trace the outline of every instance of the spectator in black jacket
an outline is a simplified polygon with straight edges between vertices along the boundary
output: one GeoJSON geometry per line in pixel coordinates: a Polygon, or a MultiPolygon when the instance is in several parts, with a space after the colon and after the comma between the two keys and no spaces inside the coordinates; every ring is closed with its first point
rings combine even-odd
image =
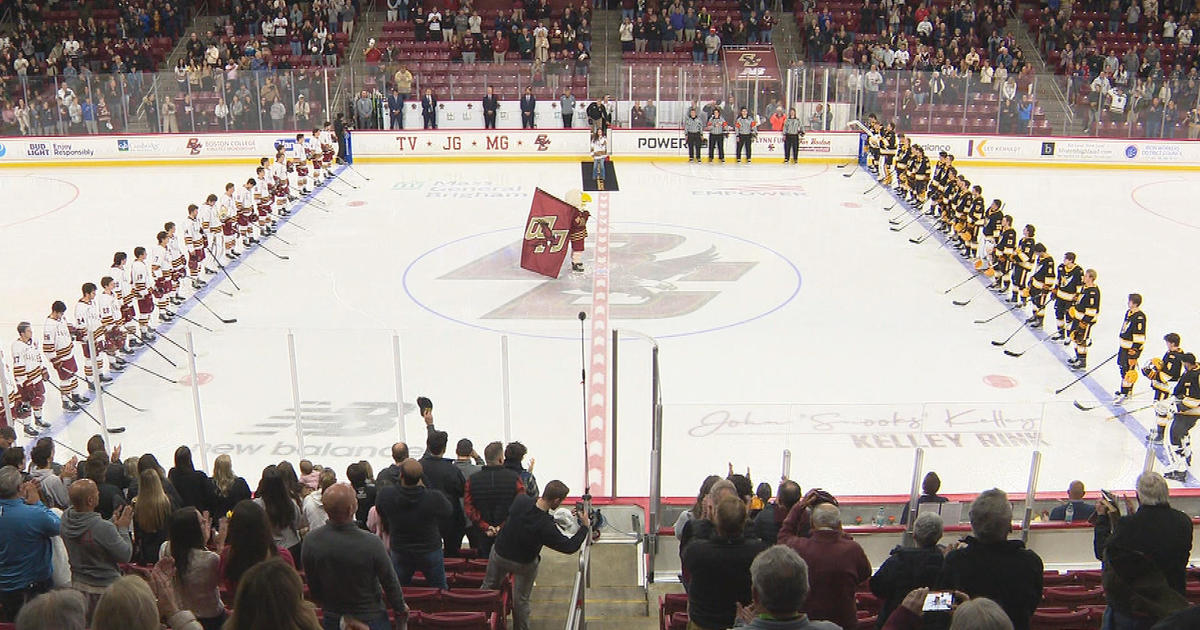
{"type": "Polygon", "coordinates": [[[778,495],[774,504],[768,505],[758,513],[754,519],[753,528],[755,535],[766,543],[770,545],[776,544],[779,530],[791,509],[801,499],[801,489],[798,483],[791,480],[785,480],[779,486],[778,495]]]}
{"type": "Polygon", "coordinates": [[[518,473],[502,465],[504,449],[503,444],[497,441],[487,445],[484,450],[486,465],[478,472],[470,476],[464,487],[464,510],[470,522],[470,536],[481,557],[488,557],[496,537],[505,521],[515,497],[525,494],[525,488],[518,473]]]}
{"type": "MultiPolygon", "coordinates": [[[[444,552],[447,557],[458,557],[464,533],[464,516],[462,504],[465,488],[465,480],[461,471],[452,460],[443,457],[448,443],[448,435],[445,431],[431,430],[427,438],[426,452],[419,461],[423,468],[426,487],[442,492],[451,504],[451,515],[438,524],[443,542],[444,552]]],[[[432,416],[427,420],[432,428],[432,416]]]]}
{"type": "Polygon", "coordinates": [[[535,126],[535,121],[536,99],[532,93],[531,87],[527,87],[519,102],[522,125],[522,129],[533,129],[535,126]]]}
{"type": "Polygon", "coordinates": [[[539,496],[539,488],[533,473],[533,466],[536,461],[532,459],[527,470],[523,465],[523,459],[527,453],[527,449],[520,441],[514,441],[507,445],[504,452],[504,467],[517,472],[528,495],[535,498],[539,496]]]}
{"type": "Polygon", "coordinates": [[[121,459],[121,446],[115,447],[110,456],[106,448],[103,437],[99,434],[95,434],[87,441],[87,451],[89,455],[96,452],[100,452],[111,459],[106,476],[107,483],[117,486],[123,490],[129,487],[129,483],[124,466],[121,459]]]}
{"type": "Polygon", "coordinates": [[[514,630],[530,630],[530,597],[538,569],[540,553],[544,545],[565,555],[577,551],[590,533],[590,521],[586,513],[578,514],[583,525],[570,537],[564,536],[549,513],[558,509],[569,493],[567,486],[557,479],[548,483],[541,497],[536,499],[524,494],[514,499],[505,526],[501,529],[489,556],[487,571],[482,588],[499,590],[509,575],[514,576],[513,589],[514,605],[513,620],[514,630]]]}
{"type": "MultiPolygon", "coordinates": [[[[153,454],[147,453],[138,458],[137,464],[137,472],[139,476],[147,470],[153,470],[158,476],[162,486],[163,491],[171,501],[173,506],[178,507],[182,505],[182,499],[173,484],[166,476],[165,472],[153,454]]],[[[131,482],[130,487],[130,495],[131,499],[138,494],[138,488],[136,483],[131,482]]]]}
{"type": "MultiPolygon", "coordinates": [[[[939,504],[949,502],[948,498],[937,494],[940,489],[941,482],[940,478],[936,472],[931,471],[924,476],[922,483],[922,494],[918,497],[917,504],[935,503],[939,504]]],[[[907,524],[911,505],[906,503],[905,509],[902,511],[900,523],[907,524]]]]}
{"type": "Polygon", "coordinates": [[[443,544],[438,524],[452,514],[450,503],[442,492],[425,487],[423,479],[423,467],[417,460],[407,459],[401,465],[400,485],[389,485],[380,489],[376,499],[376,508],[380,518],[390,535],[391,555],[401,585],[411,584],[413,574],[418,570],[424,575],[430,587],[448,589],[444,567],[443,544]]]}
{"type": "Polygon", "coordinates": [[[971,597],[986,597],[998,603],[1010,618],[1015,630],[1029,630],[1032,615],[1041,600],[1043,584],[1043,562],[1036,553],[1027,549],[1021,540],[1008,540],[1012,527],[1012,507],[1005,493],[997,488],[982,492],[970,508],[970,518],[973,534],[946,555],[941,576],[938,581],[941,588],[961,590],[971,597]]]}
{"type": "Polygon", "coordinates": [[[1140,505],[1136,512],[1113,521],[1117,506],[1102,500],[1097,507],[1094,535],[1096,556],[1104,561],[1103,576],[1107,606],[1104,617],[1104,626],[1121,629],[1149,627],[1161,618],[1186,607],[1186,569],[1192,545],[1193,524],[1186,514],[1170,507],[1168,485],[1159,473],[1146,472],[1137,479],[1137,497],[1140,505]]]}
{"type": "Polygon", "coordinates": [[[393,444],[391,451],[393,459],[393,463],[382,470],[377,474],[375,483],[380,489],[384,486],[398,484],[400,476],[400,466],[405,460],[409,459],[409,449],[405,442],[397,442],[393,444]]]}
{"type": "Polygon", "coordinates": [[[98,503],[95,510],[105,520],[111,519],[114,511],[125,504],[124,496],[120,488],[107,482],[106,478],[110,462],[107,456],[102,450],[91,454],[82,466],[84,477],[91,480],[96,484],[98,491],[98,503]]]}
{"type": "Polygon", "coordinates": [[[201,513],[206,512],[212,513],[216,503],[213,486],[206,473],[195,469],[190,448],[186,446],[181,446],[176,449],[174,456],[175,466],[168,472],[168,478],[180,496],[181,502],[179,507],[193,507],[201,513]]]}
{"type": "Polygon", "coordinates": [[[744,501],[732,496],[724,496],[715,507],[715,533],[713,537],[695,541],[687,547],[683,554],[683,567],[690,577],[688,589],[688,608],[689,624],[705,630],[717,630],[730,627],[734,624],[738,604],[749,605],[752,600],[750,566],[756,556],[769,546],[760,540],[743,536],[747,517],[747,507],[744,501]]]}
{"type": "Polygon", "coordinates": [[[938,544],[943,534],[943,521],[939,514],[923,513],[914,524],[913,535],[915,547],[898,546],[892,550],[890,556],[870,579],[871,592],[884,601],[883,606],[878,616],[877,628],[882,628],[890,615],[901,603],[909,592],[919,587],[930,587],[936,584],[943,566],[944,548],[938,544]]]}
{"type": "Polygon", "coordinates": [[[241,501],[251,499],[251,491],[245,479],[235,474],[232,468],[232,460],[228,454],[221,454],[215,460],[211,482],[213,487],[214,503],[214,511],[211,515],[214,522],[231,513],[236,505],[241,501]]]}
{"type": "Polygon", "coordinates": [[[364,463],[360,462],[349,465],[347,469],[347,479],[356,494],[357,508],[355,518],[356,522],[360,528],[366,530],[370,509],[376,505],[377,497],[377,486],[369,478],[367,467],[364,463]]]}

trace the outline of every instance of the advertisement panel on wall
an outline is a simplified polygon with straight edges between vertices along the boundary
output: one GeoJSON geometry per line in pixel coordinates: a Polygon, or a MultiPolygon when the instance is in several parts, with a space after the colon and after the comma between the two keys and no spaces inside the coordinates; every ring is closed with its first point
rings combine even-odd
{"type": "Polygon", "coordinates": [[[277,144],[294,142],[295,134],[287,132],[272,133],[120,135],[61,137],[0,138],[0,166],[43,163],[79,163],[117,161],[126,162],[150,161],[193,162],[222,161],[273,155],[277,144]]]}
{"type": "Polygon", "coordinates": [[[587,130],[469,130],[458,129],[454,130],[431,130],[357,131],[352,134],[353,159],[366,161],[392,159],[441,157],[454,158],[519,157],[537,159],[549,157],[578,156],[582,159],[589,153],[589,134],[587,130]]]}
{"type": "Polygon", "coordinates": [[[1132,167],[1172,167],[1187,168],[1200,166],[1200,142],[1179,140],[1073,138],[1006,136],[909,134],[913,141],[936,153],[943,150],[955,155],[956,161],[985,164],[1044,165],[1116,165],[1132,167]]]}
{"type": "MultiPolygon", "coordinates": [[[[631,156],[687,156],[687,147],[683,132],[679,130],[648,129],[644,130],[615,130],[610,134],[611,150],[615,158],[631,156]]],[[[814,132],[801,137],[798,152],[800,158],[829,158],[848,159],[856,156],[858,149],[858,133],[814,132]]],[[[783,158],[783,138],[780,132],[760,132],[754,141],[753,154],[757,156],[783,158]]],[[[730,135],[725,142],[727,157],[734,157],[736,138],[730,135]]],[[[707,145],[702,152],[707,157],[707,145]]]]}

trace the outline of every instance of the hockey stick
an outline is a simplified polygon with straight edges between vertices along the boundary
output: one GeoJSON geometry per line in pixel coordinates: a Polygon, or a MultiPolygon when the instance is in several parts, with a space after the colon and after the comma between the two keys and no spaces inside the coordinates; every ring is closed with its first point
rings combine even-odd
{"type": "Polygon", "coordinates": [[[168,337],[162,332],[157,332],[157,334],[160,338],[164,339],[170,343],[186,353],[187,349],[172,339],[168,337]]]}
{"type": "Polygon", "coordinates": [[[922,236],[908,239],[910,243],[916,244],[920,244],[924,242],[933,234],[933,230],[929,230],[924,234],[922,236]]]}
{"type": "MultiPolygon", "coordinates": [[[[121,403],[127,406],[133,410],[140,413],[146,411],[146,409],[141,408],[117,396],[106,390],[102,390],[104,394],[107,395],[121,403]]],[[[67,372],[74,376],[78,377],[78,374],[67,372]]]]}
{"type": "Polygon", "coordinates": [[[368,176],[364,175],[359,171],[351,165],[347,165],[347,168],[352,172],[361,177],[368,182],[373,180],[368,176]]]}
{"type": "Polygon", "coordinates": [[[1121,413],[1107,417],[1105,420],[1107,421],[1116,419],[1125,416],[1130,415],[1156,406],[1152,403],[1130,410],[1123,410],[1121,413]]]}
{"type": "Polygon", "coordinates": [[[210,328],[185,316],[177,314],[177,317],[191,324],[209,332],[215,332],[210,328]]]}
{"type": "Polygon", "coordinates": [[[988,323],[1018,308],[1019,308],[1019,304],[1014,304],[1005,310],[995,315],[985,319],[979,320],[974,320],[974,324],[983,324],[988,323]]]}
{"type": "Polygon", "coordinates": [[[849,178],[853,176],[857,172],[859,167],[858,162],[854,162],[854,168],[850,171],[842,174],[844,178],[849,178]]]}
{"type": "MultiPolygon", "coordinates": [[[[153,345],[148,341],[144,342],[145,347],[149,349],[162,358],[167,362],[173,367],[178,368],[178,365],[173,361],[167,357],[160,351],[153,347],[153,345]]],[[[134,362],[128,362],[129,365],[134,365],[134,362]]]]}
{"type": "Polygon", "coordinates": [[[1067,389],[1090,375],[1117,357],[1119,353],[1114,353],[1109,357],[1101,362],[1085,373],[1081,375],[1063,387],[1056,390],[1055,395],[1060,394],[1067,389]]]}
{"type": "Polygon", "coordinates": [[[897,225],[903,222],[906,214],[901,214],[889,220],[890,225],[897,225]]]}
{"type": "Polygon", "coordinates": [[[128,363],[132,366],[173,384],[177,384],[177,381],[171,379],[159,373],[139,365],[135,363],[128,363]]]}
{"type": "Polygon", "coordinates": [[[1005,349],[1004,352],[1007,356],[1016,357],[1020,357],[1035,347],[1042,345],[1047,341],[1053,340],[1052,336],[1047,336],[1047,337],[1032,344],[1020,351],[1014,351],[1009,349],[1005,349]]]}
{"type": "Polygon", "coordinates": [[[290,260],[290,257],[286,255],[281,255],[275,252],[262,243],[259,243],[258,246],[262,249],[266,251],[276,257],[282,260],[290,260]]]}
{"type": "Polygon", "coordinates": [[[1015,331],[1002,341],[992,340],[992,345],[999,347],[1006,345],[1010,341],[1020,332],[1025,329],[1025,325],[1023,321],[1022,323],[1015,331]]]}
{"type": "Polygon", "coordinates": [[[339,174],[330,173],[330,177],[326,181],[327,184],[333,181],[337,181],[345,184],[349,186],[353,189],[357,190],[358,186],[352,183],[345,179],[341,178],[339,174]]]}
{"type": "Polygon", "coordinates": [[[240,287],[232,278],[230,274],[224,265],[220,261],[219,257],[212,253],[211,249],[207,249],[208,253],[213,256],[213,261],[224,274],[226,277],[235,288],[240,291],[240,287]]]}
{"type": "MultiPolygon", "coordinates": [[[[103,427],[104,425],[93,415],[82,406],[77,404],[78,411],[82,412],[95,422],[99,426],[103,427]]],[[[126,432],[125,427],[121,426],[107,427],[107,432],[113,434],[126,432]]],[[[43,379],[43,381],[49,384],[62,394],[64,393],[60,387],[48,379],[43,379]]]]}
{"type": "Polygon", "coordinates": [[[309,231],[308,229],[292,220],[289,220],[281,224],[287,226],[295,227],[301,230],[305,231],[309,231]]]}
{"type": "Polygon", "coordinates": [[[278,236],[277,233],[272,233],[269,237],[274,238],[287,245],[292,245],[292,243],[278,236]]]}
{"type": "MultiPolygon", "coordinates": [[[[1073,406],[1080,411],[1091,411],[1106,404],[1098,401],[1093,404],[1085,404],[1077,400],[1073,401],[1073,406]]],[[[1127,400],[1131,400],[1139,397],[1146,393],[1150,390],[1145,391],[1133,393],[1125,399],[1127,400]]],[[[1118,404],[1123,406],[1123,403],[1116,403],[1118,404]]]]}
{"type": "Polygon", "coordinates": [[[978,290],[965,300],[952,300],[952,304],[956,306],[966,306],[976,297],[982,292],[982,289],[978,289],[978,290]]]}
{"type": "Polygon", "coordinates": [[[866,195],[874,190],[880,186],[879,181],[876,180],[872,186],[866,190],[861,193],[862,195],[866,195]]]}
{"type": "Polygon", "coordinates": [[[893,226],[888,229],[894,232],[898,232],[902,231],[910,225],[918,220],[920,216],[914,216],[912,219],[900,225],[893,226]]]}
{"type": "Polygon", "coordinates": [[[976,273],[964,280],[943,291],[943,294],[948,294],[954,290],[966,284],[977,277],[979,273],[976,273]]]}
{"type": "MultiPolygon", "coordinates": [[[[198,297],[195,297],[196,301],[207,310],[215,317],[223,323],[227,324],[236,323],[238,318],[226,318],[222,317],[214,311],[198,297]]],[[[206,329],[211,332],[211,329],[206,329]]]]}

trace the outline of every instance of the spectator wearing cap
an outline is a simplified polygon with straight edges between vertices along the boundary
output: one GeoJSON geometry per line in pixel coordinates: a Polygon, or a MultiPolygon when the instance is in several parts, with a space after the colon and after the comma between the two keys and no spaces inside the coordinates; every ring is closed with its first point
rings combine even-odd
{"type": "MultiPolygon", "coordinates": [[[[922,494],[918,497],[917,502],[918,506],[929,503],[943,504],[950,500],[946,497],[938,495],[941,484],[940,478],[936,472],[931,471],[926,474],[922,481],[922,494]]],[[[908,503],[905,507],[901,515],[900,524],[907,524],[909,512],[912,504],[908,503]]]]}
{"type": "Polygon", "coordinates": [[[778,495],[775,502],[766,506],[754,519],[753,527],[755,536],[767,543],[772,545],[777,542],[779,530],[790,511],[799,501],[801,497],[801,488],[794,480],[784,480],[778,488],[778,495]]]}
{"type": "Polygon", "coordinates": [[[1147,472],[1138,477],[1136,487],[1139,506],[1134,513],[1120,517],[1115,505],[1103,500],[1098,504],[1095,518],[1094,543],[1097,557],[1103,561],[1103,580],[1107,605],[1104,615],[1104,627],[1118,630],[1147,628],[1166,615],[1186,607],[1186,569],[1192,546],[1193,524],[1188,515],[1170,506],[1168,486],[1164,478],[1156,472],[1147,472]]]}
{"type": "Polygon", "coordinates": [[[12,622],[23,605],[37,595],[49,591],[52,586],[52,538],[59,535],[60,518],[41,502],[36,484],[24,480],[20,470],[12,466],[0,467],[0,542],[0,606],[0,621],[12,622]]]}
{"type": "Polygon", "coordinates": [[[1015,630],[1027,630],[1030,626],[1032,614],[1041,600],[1043,581],[1043,562],[1036,553],[1026,548],[1022,540],[1008,540],[1012,527],[1012,507],[1005,492],[997,489],[990,489],[980,494],[972,504],[969,517],[973,533],[947,554],[938,586],[962,591],[971,597],[985,597],[993,600],[1002,607],[1012,622],[1015,630]]]}
{"type": "Polygon", "coordinates": [[[448,433],[434,429],[432,421],[432,409],[426,416],[426,421],[429,428],[426,445],[426,452],[419,461],[423,469],[424,484],[428,489],[440,491],[450,503],[451,509],[450,515],[439,523],[439,530],[442,536],[444,552],[447,557],[458,557],[464,533],[464,516],[462,508],[462,501],[465,490],[465,480],[462,472],[453,461],[444,457],[448,442],[448,433]]]}
{"type": "Polygon", "coordinates": [[[746,538],[744,534],[747,518],[747,507],[745,502],[735,496],[725,493],[713,509],[715,530],[713,537],[695,541],[684,549],[682,556],[683,569],[689,576],[688,593],[689,630],[716,630],[732,627],[738,605],[748,605],[751,600],[750,566],[755,557],[768,546],[757,538],[746,538]]]}
{"type": "Polygon", "coordinates": [[[390,630],[392,626],[387,614],[388,607],[400,618],[407,610],[400,584],[387,551],[380,539],[358,528],[355,519],[357,508],[354,489],[346,484],[334,484],[324,491],[323,508],[328,514],[328,523],[313,531],[306,539],[302,552],[303,567],[313,597],[324,609],[323,627],[327,630],[338,630],[346,616],[363,623],[371,630],[390,630]]]}
{"type": "Polygon", "coordinates": [[[530,630],[531,593],[537,576],[541,550],[544,546],[565,554],[571,554],[578,550],[590,533],[589,515],[585,512],[578,515],[582,525],[570,538],[561,532],[550,513],[558,509],[569,493],[568,487],[559,480],[551,480],[539,498],[521,494],[513,500],[505,526],[501,529],[491,550],[486,575],[482,585],[483,589],[500,589],[510,575],[514,578],[512,589],[514,601],[513,620],[514,630],[530,630]]]}
{"type": "Polygon", "coordinates": [[[414,573],[420,570],[431,587],[448,589],[444,567],[443,544],[438,524],[452,515],[452,507],[443,492],[425,487],[423,465],[415,459],[407,459],[401,465],[400,485],[391,485],[381,488],[376,499],[377,512],[390,537],[392,561],[401,584],[410,585],[414,573]]]}
{"type": "Polygon", "coordinates": [[[813,507],[811,517],[812,532],[810,537],[788,536],[784,538],[781,531],[781,541],[796,551],[807,563],[813,588],[805,610],[812,619],[831,621],[844,628],[857,628],[855,593],[857,586],[871,576],[871,566],[861,546],[842,531],[840,512],[835,503],[823,502],[813,507]]]}
{"type": "Polygon", "coordinates": [[[527,493],[518,473],[502,465],[504,449],[502,442],[492,442],[486,446],[484,452],[486,464],[480,471],[470,476],[464,488],[464,508],[471,525],[470,533],[473,543],[481,556],[486,557],[490,552],[500,528],[505,522],[514,499],[527,493]]]}
{"type": "Polygon", "coordinates": [[[1055,521],[1067,521],[1068,506],[1071,506],[1071,522],[1080,521],[1089,521],[1096,510],[1094,506],[1083,500],[1086,492],[1083,481],[1075,480],[1069,483],[1067,494],[1067,501],[1051,510],[1048,516],[1048,520],[1055,521]]]}
{"type": "Polygon", "coordinates": [[[753,630],[840,630],[835,624],[825,621],[811,621],[804,612],[810,588],[807,564],[797,553],[785,545],[775,545],[758,554],[750,565],[751,590],[753,602],[752,606],[740,609],[737,627],[753,630]]]}
{"type": "Polygon", "coordinates": [[[934,586],[941,572],[944,558],[944,548],[938,544],[943,535],[943,521],[939,514],[923,512],[914,523],[913,536],[915,546],[897,546],[890,553],[889,557],[870,579],[871,592],[884,601],[876,627],[882,628],[890,615],[901,603],[906,595],[915,588],[934,586]]]}

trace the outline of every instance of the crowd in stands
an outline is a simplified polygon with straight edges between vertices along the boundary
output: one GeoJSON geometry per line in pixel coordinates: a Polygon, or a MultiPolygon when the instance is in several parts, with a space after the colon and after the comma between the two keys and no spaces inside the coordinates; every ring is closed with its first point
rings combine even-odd
{"type": "MultiPolygon", "coordinates": [[[[1044,579],[1060,577],[1057,572],[1045,573],[1041,558],[1013,535],[1013,508],[1005,492],[994,488],[980,493],[970,505],[970,535],[944,545],[944,525],[938,510],[912,509],[911,543],[896,547],[874,573],[863,549],[844,528],[837,497],[817,487],[803,494],[797,482],[783,479],[773,502],[769,484],[753,485],[748,475],[732,474],[724,479],[712,475],[703,481],[694,506],[676,521],[686,595],[663,598],[664,627],[676,627],[682,615],[689,628],[716,630],[741,625],[770,630],[825,630],[872,627],[888,630],[947,627],[968,630],[1026,630],[1032,627],[1097,627],[1100,618],[1093,612],[1043,607],[1044,579]],[[926,597],[945,592],[945,610],[931,609],[926,597]],[[873,611],[860,608],[865,596],[877,604],[873,611]],[[676,613],[670,599],[687,600],[676,613]]],[[[1103,498],[1093,506],[1083,501],[1083,483],[1073,481],[1065,503],[1046,515],[1053,519],[1092,523],[1094,527],[1094,550],[1104,569],[1095,582],[1103,584],[1105,629],[1173,629],[1194,627],[1200,617],[1200,606],[1189,608],[1188,568],[1193,532],[1192,518],[1169,506],[1168,486],[1161,475],[1151,472],[1138,477],[1136,503],[1127,498],[1124,506],[1103,498]]],[[[918,505],[949,500],[937,494],[941,481],[932,473],[926,476],[918,505]]]]}
{"type": "Polygon", "coordinates": [[[1024,16],[1050,66],[1066,78],[1067,94],[1076,110],[1081,132],[1120,135],[1128,135],[1130,127],[1136,129],[1135,135],[1166,138],[1200,138],[1200,113],[1196,110],[1200,91],[1200,73],[1197,69],[1197,48],[1193,43],[1195,30],[1200,27],[1200,18],[1192,1],[1124,0],[1095,0],[1086,2],[1050,2],[1036,10],[1027,10],[1024,16]]]}
{"type": "Polygon", "coordinates": [[[451,600],[487,605],[502,616],[511,604],[516,630],[528,630],[530,597],[542,547],[574,553],[591,533],[588,517],[561,506],[570,489],[556,479],[540,487],[522,443],[488,443],[481,458],[468,438],[457,441],[453,458],[446,457],[449,435],[433,426],[432,408],[425,408],[427,436],[423,456],[414,459],[403,441],[392,446],[392,462],[375,475],[371,461],[351,464],[344,475],[306,460],[268,465],[253,485],[235,473],[230,455],[218,455],[211,476],[195,467],[190,448],[179,446],[167,471],[152,453],[123,459],[120,446],[108,451],[101,435],[90,438],[86,454],[56,463],[57,441],[42,437],[26,452],[9,426],[0,430],[0,622],[14,622],[19,630],[157,630],[161,622],[174,630],[389,629],[410,614],[403,590],[415,584],[451,600]]]}

